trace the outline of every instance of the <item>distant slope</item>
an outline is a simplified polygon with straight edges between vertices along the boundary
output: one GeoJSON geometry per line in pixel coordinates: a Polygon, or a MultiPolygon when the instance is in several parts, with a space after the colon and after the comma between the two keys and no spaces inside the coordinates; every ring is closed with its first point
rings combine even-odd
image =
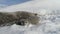
{"type": "Polygon", "coordinates": [[[40,12],[42,8],[43,9],[55,10],[60,8],[60,1],[59,3],[60,0],[33,0],[31,1],[30,1],[20,4],[9,6],[5,8],[0,10],[1,11],[8,11],[9,12],[21,10],[19,11],[28,11],[32,12],[32,11],[36,12],[40,12]]]}

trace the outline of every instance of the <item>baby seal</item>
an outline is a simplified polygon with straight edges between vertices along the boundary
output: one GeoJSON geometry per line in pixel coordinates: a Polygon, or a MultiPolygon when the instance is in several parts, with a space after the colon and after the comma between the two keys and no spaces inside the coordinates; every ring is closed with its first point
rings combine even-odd
{"type": "Polygon", "coordinates": [[[14,12],[0,12],[0,26],[9,26],[14,24],[23,26],[27,24],[28,22],[28,24],[32,24],[35,25],[39,23],[39,18],[36,13],[32,13],[24,11],[18,11],[14,12]]]}

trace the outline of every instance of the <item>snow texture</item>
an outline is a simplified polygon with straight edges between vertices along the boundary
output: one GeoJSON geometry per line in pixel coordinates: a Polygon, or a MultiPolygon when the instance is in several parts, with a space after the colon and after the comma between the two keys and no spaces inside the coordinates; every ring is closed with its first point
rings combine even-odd
{"type": "MultiPolygon", "coordinates": [[[[59,11],[58,10],[55,14],[55,10],[54,13],[48,13],[47,15],[41,16],[40,15],[41,19],[41,23],[39,25],[28,27],[26,27],[22,26],[24,27],[16,25],[15,24],[11,26],[4,27],[0,27],[0,34],[60,34],[60,14],[59,16],[60,13],[58,14],[59,11]]],[[[53,12],[53,11],[52,10],[52,12],[53,12]]]]}
{"type": "Polygon", "coordinates": [[[15,24],[11,26],[4,27],[0,27],[0,34],[60,34],[60,12],[59,7],[60,3],[59,0],[34,0],[21,4],[10,6],[6,8],[0,10],[1,11],[5,11],[9,12],[12,11],[10,12],[15,11],[23,11],[21,10],[25,11],[37,13],[40,15],[40,19],[41,21],[39,25],[28,27],[26,27],[22,26],[24,27],[16,25],[15,24]],[[43,3],[43,4],[42,5],[42,3],[43,3]],[[56,4],[55,5],[55,3],[56,3],[56,4]],[[34,4],[34,5],[33,6],[33,4],[34,4]],[[40,4],[40,5],[39,6],[39,4],[40,4]],[[39,9],[39,7],[40,7],[40,8],[39,9]]]}

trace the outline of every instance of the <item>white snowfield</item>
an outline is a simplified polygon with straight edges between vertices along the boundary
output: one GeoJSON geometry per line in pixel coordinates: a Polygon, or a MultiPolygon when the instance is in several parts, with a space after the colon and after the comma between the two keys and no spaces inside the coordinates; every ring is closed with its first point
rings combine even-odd
{"type": "Polygon", "coordinates": [[[5,8],[0,10],[1,11],[5,12],[3,11],[7,12],[20,11],[26,11],[30,12],[37,13],[40,15],[40,20],[41,20],[40,24],[35,26],[31,26],[31,25],[28,27],[22,26],[24,27],[20,26],[19,26],[15,24],[9,27],[0,27],[0,34],[60,34],[60,9],[59,11],[60,7],[60,0],[32,0],[24,3],[11,6],[9,6],[5,8]]]}

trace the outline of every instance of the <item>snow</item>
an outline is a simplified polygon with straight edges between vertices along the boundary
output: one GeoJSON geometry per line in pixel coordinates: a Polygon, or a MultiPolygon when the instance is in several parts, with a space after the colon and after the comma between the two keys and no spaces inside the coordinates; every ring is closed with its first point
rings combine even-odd
{"type": "Polygon", "coordinates": [[[24,3],[11,6],[5,8],[0,10],[1,11],[5,12],[4,11],[8,12],[19,11],[25,11],[37,13],[40,15],[40,19],[41,21],[39,25],[34,26],[30,25],[29,27],[22,26],[24,27],[16,25],[15,24],[11,26],[7,27],[9,26],[5,27],[0,27],[0,34],[60,34],[60,9],[59,11],[60,7],[60,0],[31,0],[33,1],[26,2],[24,3]]]}

